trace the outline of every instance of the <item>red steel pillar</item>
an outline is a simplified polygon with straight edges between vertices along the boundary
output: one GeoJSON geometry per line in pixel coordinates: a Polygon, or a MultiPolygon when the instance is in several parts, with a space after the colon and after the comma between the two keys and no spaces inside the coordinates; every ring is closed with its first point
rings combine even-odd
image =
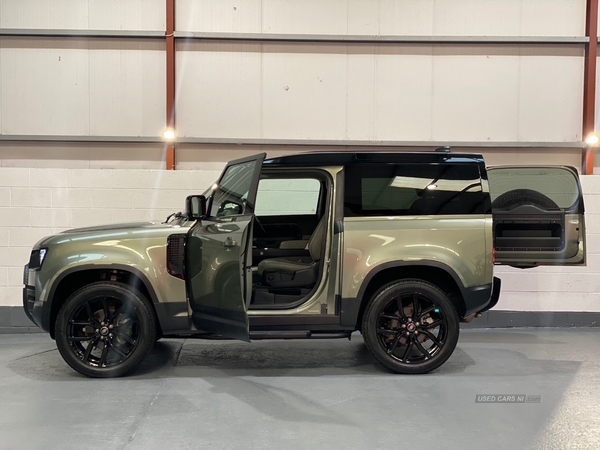
{"type": "MultiPolygon", "coordinates": [[[[166,122],[169,129],[175,130],[175,39],[174,35],[175,27],[175,0],[166,0],[166,122]]],[[[175,147],[174,143],[169,143],[166,152],[166,170],[175,170],[175,147]]]]}
{"type": "MultiPolygon", "coordinates": [[[[598,33],[598,0],[587,0],[586,5],[586,36],[590,38],[585,47],[584,78],[583,111],[583,120],[582,135],[584,140],[595,131],[595,114],[596,92],[596,75],[597,55],[598,33]]],[[[593,147],[587,146],[584,150],[582,165],[584,174],[593,174],[594,162],[594,152],[593,147]]]]}

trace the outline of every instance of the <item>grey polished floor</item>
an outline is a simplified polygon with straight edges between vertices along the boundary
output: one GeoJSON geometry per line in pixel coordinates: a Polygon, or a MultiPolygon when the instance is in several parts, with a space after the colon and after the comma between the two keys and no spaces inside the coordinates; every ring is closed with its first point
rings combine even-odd
{"type": "Polygon", "coordinates": [[[354,334],[352,341],[266,341],[249,344],[228,341],[166,340],[158,342],[149,359],[132,375],[122,379],[96,380],[80,377],[63,362],[48,335],[0,335],[0,449],[311,449],[528,449],[600,449],[600,329],[574,329],[463,330],[455,355],[440,369],[426,376],[401,376],[388,373],[373,362],[360,337],[354,334]],[[521,394],[542,396],[542,403],[475,403],[477,394],[521,394]]]}

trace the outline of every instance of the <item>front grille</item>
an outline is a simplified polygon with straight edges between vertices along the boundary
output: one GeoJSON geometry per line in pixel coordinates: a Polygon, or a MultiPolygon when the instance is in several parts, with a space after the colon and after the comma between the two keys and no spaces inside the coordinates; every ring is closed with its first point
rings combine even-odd
{"type": "Polygon", "coordinates": [[[185,248],[186,238],[186,234],[172,234],[167,239],[167,270],[169,274],[180,279],[184,279],[185,248]]]}

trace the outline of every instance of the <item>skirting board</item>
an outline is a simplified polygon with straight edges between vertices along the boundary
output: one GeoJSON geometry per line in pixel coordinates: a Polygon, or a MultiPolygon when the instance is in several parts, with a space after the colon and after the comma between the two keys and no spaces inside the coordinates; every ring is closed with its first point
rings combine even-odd
{"type": "MultiPolygon", "coordinates": [[[[539,312],[517,311],[490,311],[483,313],[482,317],[475,319],[470,323],[461,323],[461,328],[469,329],[478,328],[500,328],[523,327],[600,327],[600,312],[539,312]]],[[[0,306],[0,334],[31,333],[43,332],[28,319],[21,307],[15,306],[0,306]]]]}

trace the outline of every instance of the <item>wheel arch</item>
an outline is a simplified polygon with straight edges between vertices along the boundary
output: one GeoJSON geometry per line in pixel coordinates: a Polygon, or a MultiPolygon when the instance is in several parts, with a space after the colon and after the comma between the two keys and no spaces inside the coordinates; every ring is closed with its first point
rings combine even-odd
{"type": "Polygon", "coordinates": [[[58,313],[61,307],[71,294],[88,284],[100,281],[117,281],[132,287],[136,289],[152,303],[152,310],[155,316],[158,329],[158,335],[162,337],[162,330],[159,318],[157,314],[155,306],[158,302],[158,298],[155,291],[150,282],[147,278],[141,271],[134,267],[123,265],[85,265],[71,268],[66,270],[55,279],[49,292],[48,300],[51,304],[48,320],[49,320],[48,327],[51,336],[54,340],[55,334],[55,324],[58,313]]]}
{"type": "Polygon", "coordinates": [[[445,264],[433,261],[419,261],[418,263],[410,262],[397,262],[382,264],[371,271],[364,280],[359,291],[358,298],[362,298],[357,318],[356,328],[360,330],[364,313],[369,302],[374,294],[382,288],[394,282],[404,279],[417,279],[429,282],[437,286],[448,294],[457,311],[459,317],[464,317],[466,310],[466,306],[463,294],[464,285],[454,270],[445,264]]]}

